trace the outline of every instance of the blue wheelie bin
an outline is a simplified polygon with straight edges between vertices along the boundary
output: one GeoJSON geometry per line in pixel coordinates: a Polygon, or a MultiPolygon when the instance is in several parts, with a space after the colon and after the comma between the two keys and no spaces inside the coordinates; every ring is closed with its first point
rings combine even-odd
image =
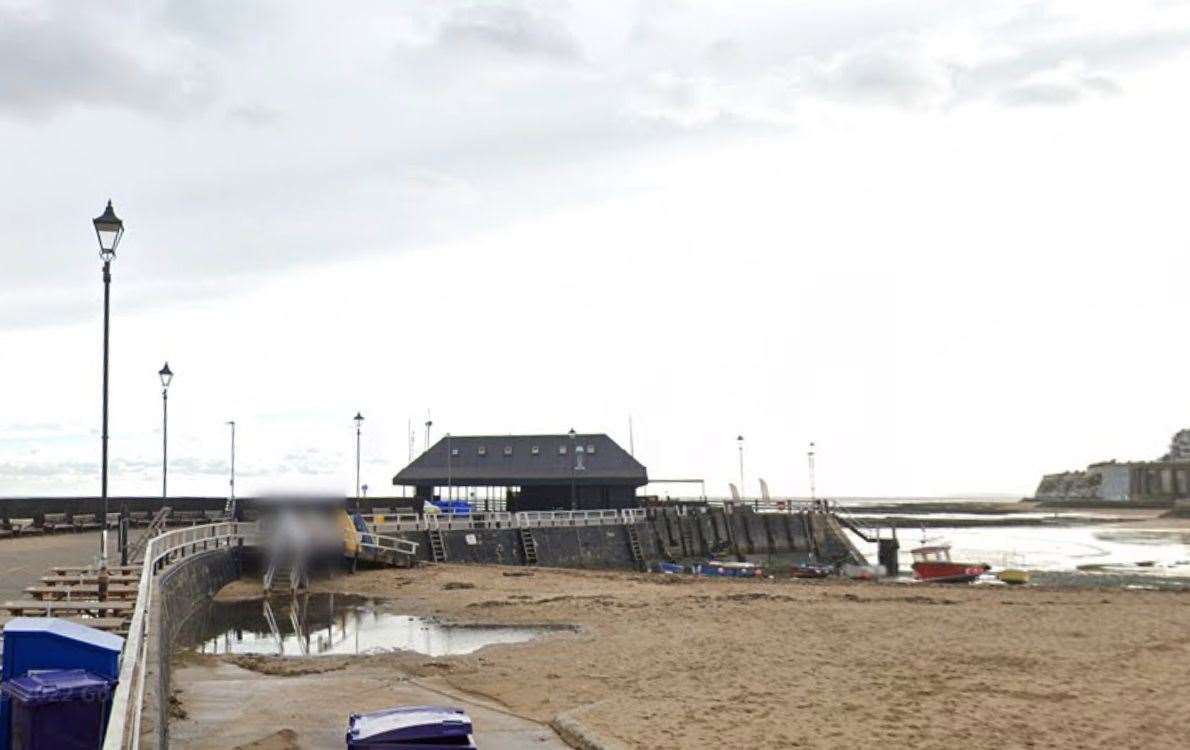
{"type": "Polygon", "coordinates": [[[96,750],[102,746],[112,686],[111,681],[81,669],[32,671],[23,676],[0,683],[0,691],[10,698],[10,750],[96,750]]]}
{"type": "Polygon", "coordinates": [[[350,715],[346,740],[348,750],[426,750],[430,748],[453,748],[457,750],[477,750],[472,735],[472,723],[468,715],[460,709],[436,706],[407,706],[364,714],[350,715]]]}

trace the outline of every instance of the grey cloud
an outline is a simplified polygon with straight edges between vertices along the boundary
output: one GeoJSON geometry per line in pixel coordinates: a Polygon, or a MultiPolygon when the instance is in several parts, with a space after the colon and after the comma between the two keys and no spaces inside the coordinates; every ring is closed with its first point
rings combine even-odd
{"type": "Polygon", "coordinates": [[[1012,105],[1032,104],[1069,105],[1090,97],[1121,94],[1125,77],[1139,69],[1158,64],[1190,49],[1190,31],[1127,30],[1117,33],[1071,33],[1068,22],[1046,13],[1026,13],[1006,23],[981,30],[983,47],[997,52],[973,60],[929,53],[929,28],[904,26],[839,47],[801,55],[793,44],[783,56],[755,49],[737,39],[719,38],[712,42],[698,59],[654,75],[651,81],[639,87],[635,115],[688,128],[793,123],[804,99],[821,99],[857,105],[884,105],[910,109],[950,107],[988,98],[1012,105]]]}
{"type": "Polygon", "coordinates": [[[209,82],[201,72],[183,63],[167,68],[159,67],[137,57],[127,44],[121,44],[104,32],[103,24],[92,25],[86,14],[70,6],[65,9],[72,17],[69,21],[55,16],[30,17],[11,10],[0,10],[0,112],[23,117],[45,117],[60,109],[75,105],[119,107],[143,111],[171,113],[206,100],[209,95],[209,82]]]}
{"type": "Polygon", "coordinates": [[[281,119],[281,111],[259,104],[252,104],[233,107],[228,110],[228,118],[251,126],[260,127],[274,124],[281,119]]]}
{"type": "Polygon", "coordinates": [[[509,55],[539,57],[560,60],[572,60],[580,57],[580,47],[574,36],[559,20],[540,12],[534,12],[521,5],[511,4],[496,5],[476,4],[457,9],[438,28],[438,43],[446,47],[461,49],[476,48],[501,52],[509,55]]]}

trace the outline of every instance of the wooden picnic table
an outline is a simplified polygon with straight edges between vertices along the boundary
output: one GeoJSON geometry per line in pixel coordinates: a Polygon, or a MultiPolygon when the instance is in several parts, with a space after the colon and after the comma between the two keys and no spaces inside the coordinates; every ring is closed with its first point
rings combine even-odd
{"type": "MultiPolygon", "coordinates": [[[[41,578],[42,584],[49,586],[68,586],[80,584],[97,584],[99,579],[97,575],[91,574],[84,575],[48,575],[41,578]]],[[[140,579],[140,575],[124,574],[114,574],[107,577],[109,584],[137,584],[140,579]]]]}
{"type": "MultiPolygon", "coordinates": [[[[25,593],[30,594],[33,598],[41,600],[85,599],[97,599],[99,594],[99,585],[80,585],[78,586],[32,586],[24,589],[25,593]]],[[[107,587],[107,599],[136,599],[138,587],[125,585],[113,585],[107,587]]]]}
{"type": "Polygon", "coordinates": [[[125,600],[110,600],[106,601],[84,600],[59,601],[21,600],[9,600],[0,605],[0,610],[4,610],[19,616],[26,613],[54,615],[67,612],[84,613],[96,613],[102,616],[105,612],[114,615],[120,615],[131,612],[135,607],[135,601],[125,600]]]}
{"type": "MultiPolygon", "coordinates": [[[[97,570],[92,566],[59,566],[51,568],[51,572],[58,575],[93,575],[97,574],[97,570]]],[[[109,573],[126,575],[131,574],[139,574],[142,568],[141,564],[132,564],[130,565],[109,565],[108,568],[109,573]]]]}

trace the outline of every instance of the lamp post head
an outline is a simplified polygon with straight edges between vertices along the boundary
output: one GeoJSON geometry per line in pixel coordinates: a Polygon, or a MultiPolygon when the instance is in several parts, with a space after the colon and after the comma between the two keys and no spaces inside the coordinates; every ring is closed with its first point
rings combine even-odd
{"type": "Polygon", "coordinates": [[[172,381],[173,374],[169,367],[168,362],[166,362],[163,367],[158,373],[163,387],[167,389],[172,381]]]}
{"type": "Polygon", "coordinates": [[[115,257],[116,249],[124,231],[123,222],[115,215],[110,198],[104,212],[100,216],[93,219],[93,223],[99,243],[101,259],[108,262],[115,257]]]}
{"type": "Polygon", "coordinates": [[[743,444],[744,438],[742,435],[738,435],[737,438],[737,442],[741,445],[743,444]]]}
{"type": "Polygon", "coordinates": [[[568,433],[569,438],[572,440],[576,439],[577,434],[575,430],[571,428],[568,433]]]}
{"type": "Polygon", "coordinates": [[[360,412],[358,412],[353,419],[357,426],[357,430],[362,424],[364,418],[360,412]]]}

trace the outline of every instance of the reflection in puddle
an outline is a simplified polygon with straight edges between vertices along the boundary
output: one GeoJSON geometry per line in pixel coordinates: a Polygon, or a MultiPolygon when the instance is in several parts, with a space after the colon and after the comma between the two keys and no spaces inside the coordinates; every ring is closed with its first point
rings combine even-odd
{"type": "Polygon", "coordinates": [[[202,654],[265,654],[289,656],[344,655],[375,653],[396,650],[408,650],[434,657],[467,654],[488,645],[526,642],[558,628],[545,626],[523,627],[448,624],[426,618],[393,614],[380,610],[376,601],[357,596],[316,593],[289,598],[213,603],[207,621],[207,627],[196,649],[202,654]]]}

